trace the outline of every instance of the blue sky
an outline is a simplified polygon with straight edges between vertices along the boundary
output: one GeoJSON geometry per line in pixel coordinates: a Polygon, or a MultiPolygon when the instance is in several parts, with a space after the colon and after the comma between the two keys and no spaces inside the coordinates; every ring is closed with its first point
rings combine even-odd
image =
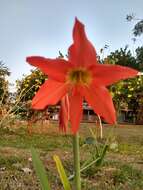
{"type": "MultiPolygon", "coordinates": [[[[75,16],[85,24],[88,37],[96,47],[97,53],[105,44],[109,44],[109,48],[106,53],[125,46],[126,44],[130,44],[130,49],[133,49],[133,43],[131,38],[133,38],[132,29],[135,23],[128,23],[125,18],[128,13],[135,13],[138,18],[143,18],[143,0],[107,0],[36,0],[0,0],[0,58],[10,69],[12,73],[10,78],[11,82],[19,78],[20,79],[23,74],[28,74],[33,67],[29,66],[25,61],[26,56],[35,55],[39,55],[53,58],[58,56],[59,49],[62,53],[66,54],[68,48],[72,41],[72,32],[75,16]]],[[[143,37],[141,37],[136,41],[136,46],[143,44],[143,37]]]]}

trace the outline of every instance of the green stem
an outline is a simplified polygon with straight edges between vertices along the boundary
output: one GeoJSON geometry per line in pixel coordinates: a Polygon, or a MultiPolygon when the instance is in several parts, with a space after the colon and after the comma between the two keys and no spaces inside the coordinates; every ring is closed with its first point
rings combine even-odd
{"type": "Polygon", "coordinates": [[[74,177],[75,185],[75,189],[73,190],[81,190],[81,186],[80,171],[80,160],[79,145],[79,136],[77,132],[74,136],[73,134],[73,147],[74,161],[74,168],[75,172],[74,170],[75,173],[74,177]]]}

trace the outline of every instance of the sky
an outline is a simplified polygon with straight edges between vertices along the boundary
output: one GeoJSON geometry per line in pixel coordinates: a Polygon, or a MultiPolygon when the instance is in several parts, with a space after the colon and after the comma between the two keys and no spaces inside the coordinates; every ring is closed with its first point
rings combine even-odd
{"type": "Polygon", "coordinates": [[[143,18],[143,0],[71,0],[0,0],[0,58],[10,70],[11,72],[10,82],[14,82],[16,79],[20,79],[23,74],[29,74],[31,69],[33,69],[25,60],[27,56],[36,55],[52,58],[58,57],[59,50],[64,54],[66,54],[68,48],[72,42],[72,31],[74,23],[76,17],[82,22],[84,23],[87,35],[89,39],[94,45],[97,51],[98,52],[106,44],[110,45],[107,51],[107,54],[128,44],[131,50],[136,46],[141,46],[143,42],[143,38],[141,36],[134,45],[131,39],[133,38],[132,31],[135,22],[126,22],[126,14],[134,13],[139,18],[143,18]]]}

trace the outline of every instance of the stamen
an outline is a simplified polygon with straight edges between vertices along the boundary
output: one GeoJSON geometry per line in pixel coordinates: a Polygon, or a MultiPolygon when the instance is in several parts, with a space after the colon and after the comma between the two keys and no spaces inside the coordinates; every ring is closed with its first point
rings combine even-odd
{"type": "Polygon", "coordinates": [[[92,77],[90,71],[87,70],[83,68],[77,68],[79,69],[74,69],[70,71],[69,72],[67,76],[67,82],[68,82],[74,85],[78,84],[83,85],[89,85],[91,83],[92,79],[92,77]]]}

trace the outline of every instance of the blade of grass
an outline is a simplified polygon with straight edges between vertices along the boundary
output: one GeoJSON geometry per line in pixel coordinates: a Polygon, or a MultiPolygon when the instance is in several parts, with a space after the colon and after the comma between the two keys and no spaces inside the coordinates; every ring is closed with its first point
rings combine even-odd
{"type": "MultiPolygon", "coordinates": [[[[98,158],[95,160],[94,160],[85,166],[86,167],[81,168],[80,172],[83,172],[84,171],[94,164],[96,164],[100,159],[100,157],[98,158]]],[[[68,179],[71,180],[74,178],[74,174],[70,175],[68,179]]]]}
{"type": "Polygon", "coordinates": [[[54,155],[53,158],[56,164],[57,169],[60,176],[60,178],[65,190],[71,190],[71,187],[68,179],[65,172],[64,168],[60,159],[57,155],[54,155]]]}
{"type": "Polygon", "coordinates": [[[99,158],[101,158],[97,161],[96,166],[101,166],[104,158],[105,158],[106,153],[108,149],[108,145],[106,143],[103,148],[99,158]]]}
{"type": "Polygon", "coordinates": [[[42,189],[43,190],[51,190],[50,186],[49,185],[45,169],[43,165],[43,164],[39,158],[39,156],[35,149],[33,148],[31,148],[32,159],[35,170],[38,177],[39,178],[42,189]]]}

